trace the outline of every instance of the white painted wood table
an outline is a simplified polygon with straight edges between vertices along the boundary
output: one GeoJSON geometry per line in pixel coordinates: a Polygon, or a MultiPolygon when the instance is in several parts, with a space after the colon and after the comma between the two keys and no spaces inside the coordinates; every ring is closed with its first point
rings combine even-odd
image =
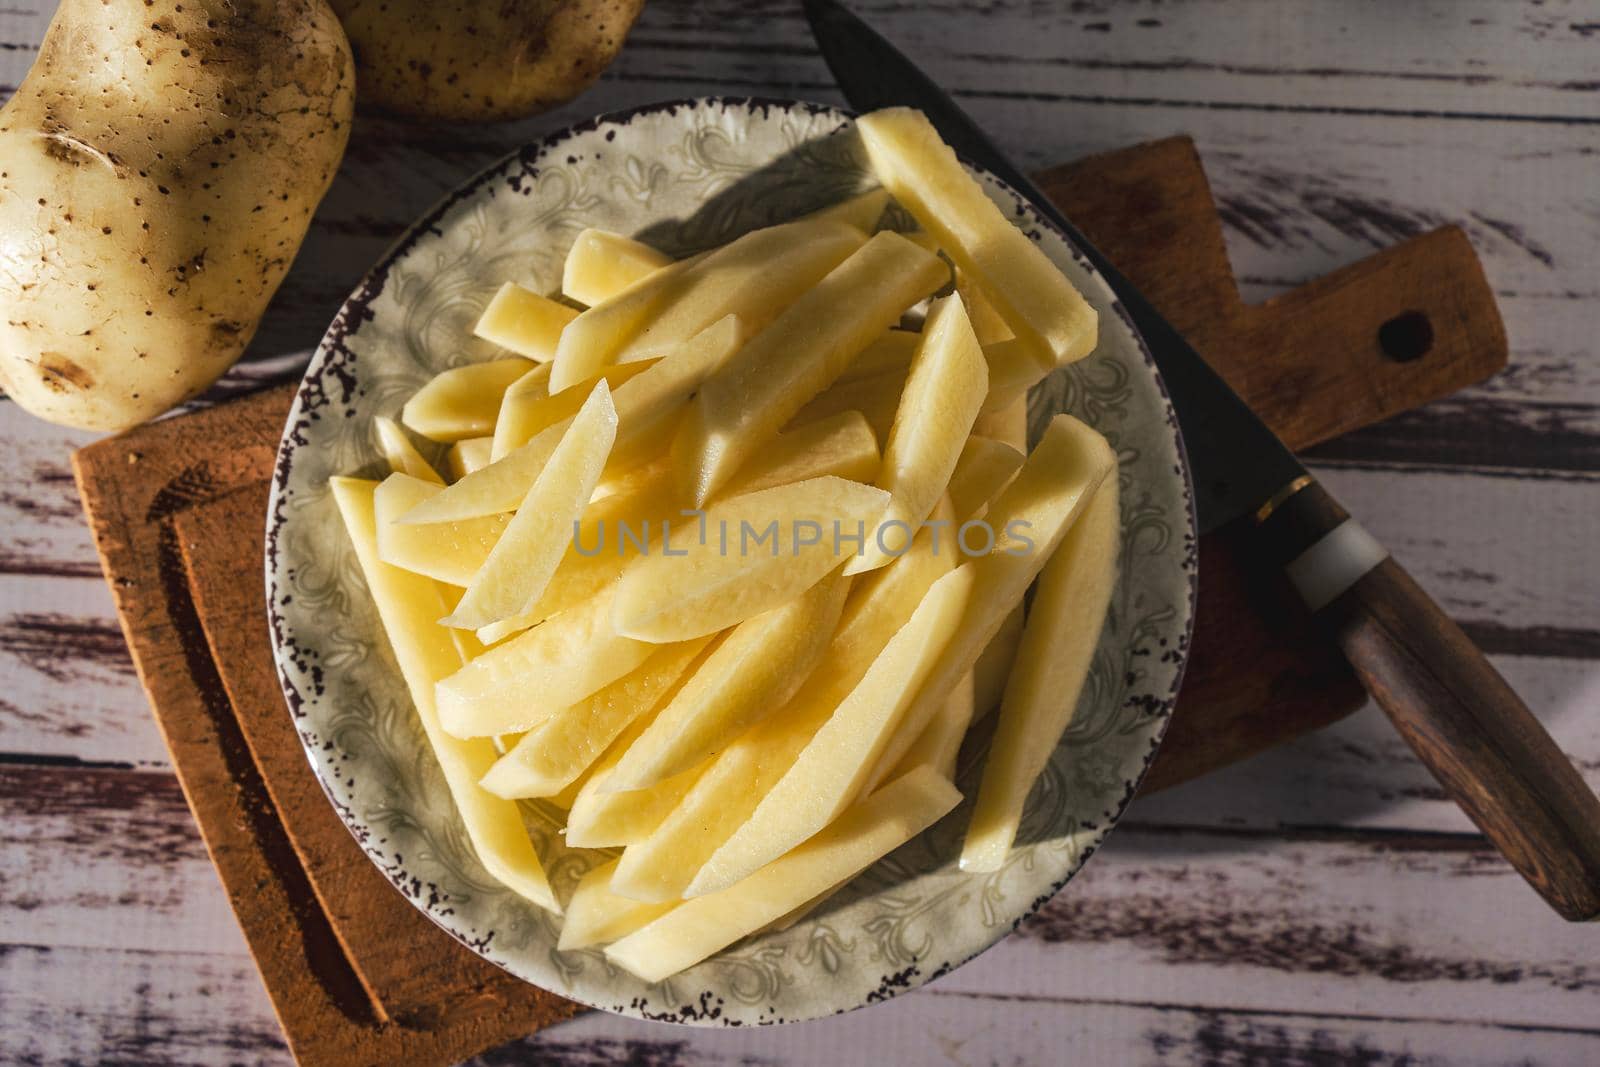
{"type": "MultiPolygon", "coordinates": [[[[1261,298],[1441,222],[1463,223],[1485,261],[1512,337],[1511,369],[1485,386],[1318,450],[1317,471],[1484,645],[1595,784],[1600,784],[1600,196],[1600,3],[1530,0],[1185,0],[996,2],[863,0],[856,6],[943,80],[1025,164],[1042,165],[1175,132],[1196,137],[1225,211],[1231,253],[1249,298],[1261,298]]],[[[1006,943],[932,987],[863,1013],[763,1032],[691,1031],[594,1014],[485,1057],[491,1063],[1225,1063],[1600,1063],[1600,928],[1566,926],[1493,854],[1372,707],[1330,730],[1137,805],[1080,878],[1006,943]]],[[[67,454],[91,437],[38,422],[0,400],[0,1062],[286,1062],[268,1002],[188,815],[130,665],[75,497],[67,454]]],[[[363,118],[342,171],[252,351],[224,392],[290,373],[308,354],[341,298],[397,231],[450,186],[525,140],[591,113],[668,97],[720,92],[838,99],[793,0],[653,1],[619,62],[598,88],[560,113],[495,128],[425,128],[363,118]]],[[[48,0],[14,0],[0,11],[0,93],[8,94],[29,66],[50,14],[48,0]]]]}

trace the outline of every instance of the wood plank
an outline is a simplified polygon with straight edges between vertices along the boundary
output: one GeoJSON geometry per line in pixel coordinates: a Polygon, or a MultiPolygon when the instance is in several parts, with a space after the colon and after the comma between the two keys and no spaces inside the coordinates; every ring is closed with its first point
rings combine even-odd
{"type": "MultiPolygon", "coordinates": [[[[1513,4],[1484,0],[1438,0],[1379,10],[1292,0],[1252,11],[1247,19],[1230,0],[1095,2],[1053,5],[1015,1],[986,4],[981,18],[967,17],[971,6],[949,1],[910,5],[891,0],[862,0],[851,7],[953,89],[1079,99],[1116,98],[1269,109],[1291,101],[1301,106],[1389,111],[1404,109],[1455,114],[1496,113],[1577,118],[1593,115],[1582,94],[1593,82],[1592,51],[1584,27],[1593,17],[1581,4],[1513,4]]],[[[735,74],[758,75],[774,83],[827,84],[803,21],[793,6],[776,0],[760,3],[717,2],[648,11],[633,32],[619,65],[625,75],[691,74],[713,57],[735,74]],[[770,43],[765,56],[752,47],[758,39],[770,43]]]]}
{"type": "Polygon", "coordinates": [[[0,574],[0,676],[7,682],[0,692],[0,751],[24,752],[96,763],[166,767],[167,755],[139,685],[104,581],[100,576],[59,578],[0,574]]]}
{"type": "Polygon", "coordinates": [[[1593,1028],[1600,978],[1592,964],[1592,939],[1559,918],[1480,837],[1400,832],[1279,835],[1123,825],[1071,885],[998,949],[947,976],[939,989],[994,995],[1050,995],[1079,999],[1177,1002],[1229,1010],[1298,1011],[1310,1004],[1331,1014],[1451,1019],[1573,1028],[1593,1028]]]}
{"type": "MultiPolygon", "coordinates": [[[[1296,1011],[1311,1003],[1329,1014],[1594,1027],[1593,1002],[1600,985],[1589,942],[1546,911],[1540,899],[1475,835],[1312,829],[1255,831],[1151,825],[1138,808],[1078,879],[1004,945],[938,983],[938,991],[1103,1001],[1168,1001],[1221,1009],[1296,1011]]],[[[9,784],[0,794],[4,849],[0,851],[0,943],[64,943],[85,949],[203,951],[212,945],[241,946],[204,858],[196,852],[188,816],[169,778],[129,771],[8,768],[9,784]],[[151,843],[135,861],[108,842],[134,838],[151,843]],[[163,841],[189,840],[168,862],[163,841]],[[81,888],[100,885],[116,890],[95,895],[81,888]]]]}
{"type": "MultiPolygon", "coordinates": [[[[1600,1037],[1591,1032],[1498,1026],[1468,1019],[1446,1023],[1402,1021],[1305,1013],[1240,1012],[1182,1005],[1090,1001],[1047,995],[1012,998],[946,990],[944,981],[872,1009],[828,1020],[828,1047],[847,1051],[847,1061],[917,1064],[1035,1064],[1068,1062],[1091,1065],[1327,1065],[1357,1063],[1377,1067],[1580,1063],[1600,1054],[1600,1037]]],[[[488,1066],[535,1062],[552,1067],[585,1067],[605,1063],[643,1063],[660,1066],[817,1063],[820,1051],[818,1031],[812,1025],[758,1030],[705,1030],[679,1036],[595,1012],[473,1061],[488,1066]]]]}
{"type": "MultiPolygon", "coordinates": [[[[1349,718],[1257,757],[1162,793],[1137,799],[1127,818],[1134,823],[1267,829],[1362,828],[1460,833],[1475,832],[1465,815],[1446,796],[1377,707],[1370,704],[1349,718]]],[[[1600,673],[1593,662],[1517,656],[1493,656],[1493,663],[1524,697],[1564,751],[1571,755],[1591,785],[1600,790],[1600,719],[1592,711],[1600,702],[1600,673]]]]}
{"type": "Polygon", "coordinates": [[[218,886],[175,779],[170,774],[11,765],[0,769],[0,942],[202,953],[220,945],[244,949],[236,922],[218,886]]]}
{"type": "Polygon", "coordinates": [[[224,1064],[292,1064],[247,953],[93,949],[23,943],[0,945],[0,1011],[8,1023],[0,1032],[0,1058],[9,1063],[164,1064],[203,1067],[224,1064]]]}
{"type": "MultiPolygon", "coordinates": [[[[1356,1062],[1381,1067],[1488,1066],[1513,1062],[1538,1067],[1590,1062],[1600,1055],[1600,1036],[1590,1030],[1497,1025],[1479,1020],[1415,1021],[1305,1012],[1243,1012],[1180,1004],[1087,1001],[1049,995],[1003,997],[948,990],[944,981],[873,1009],[828,1020],[825,1040],[818,1025],[737,1030],[674,1030],[595,1012],[468,1062],[485,1067],[534,1063],[560,1067],[632,1062],[662,1067],[811,1064],[824,1047],[849,1051],[850,1060],[914,1063],[1052,1062],[1070,1047],[1076,1062],[1091,1064],[1290,1063],[1311,1065],[1356,1062]]],[[[11,1024],[0,1035],[0,1058],[15,1062],[290,1064],[246,958],[232,954],[147,952],[10,945],[0,948],[0,1001],[11,1024]]]]}

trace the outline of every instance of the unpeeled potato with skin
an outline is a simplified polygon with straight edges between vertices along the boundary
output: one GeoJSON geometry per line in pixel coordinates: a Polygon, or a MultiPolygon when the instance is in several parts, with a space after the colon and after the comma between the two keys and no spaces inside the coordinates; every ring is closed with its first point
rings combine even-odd
{"type": "Polygon", "coordinates": [[[566,102],[591,85],[614,59],[645,0],[330,0],[348,34],[358,65],[361,103],[410,118],[476,122],[518,118],[544,111],[566,102]]]}
{"type": "Polygon", "coordinates": [[[0,383],[19,405],[54,422],[94,429],[122,429],[152,417],[204,389],[239,358],[301,244],[314,209],[330,183],[344,152],[353,105],[354,71],[345,35],[325,0],[63,0],[28,75],[0,113],[0,383]]]}

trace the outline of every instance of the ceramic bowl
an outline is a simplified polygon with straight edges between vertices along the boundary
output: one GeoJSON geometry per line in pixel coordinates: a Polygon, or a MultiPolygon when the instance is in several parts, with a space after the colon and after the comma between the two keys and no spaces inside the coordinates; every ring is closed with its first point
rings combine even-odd
{"type": "MultiPolygon", "coordinates": [[[[1197,551],[1190,494],[1176,420],[1148,355],[1103,282],[1063,238],[998,181],[976,171],[988,191],[1099,309],[1098,351],[1034,389],[1028,404],[1032,437],[1056,412],[1069,411],[1105,433],[1119,456],[1124,538],[1120,577],[1093,667],[1070,728],[1029,798],[1016,849],[996,874],[967,874],[956,865],[969,804],[879,862],[796,926],[745,941],[662,983],[649,984],[609,964],[599,950],[557,951],[559,921],[490,879],[473,855],[384,639],[326,483],[334,474],[382,475],[370,420],[397,412],[410,393],[440,370],[497,355],[469,331],[491,295],[508,278],[545,293],[558,290],[564,254],[578,231],[593,226],[639,237],[674,255],[688,254],[836,201],[872,184],[848,115],[833,108],[793,102],[701,98],[600,117],[527,146],[464,184],[411,228],[345,302],[310,362],[285,428],[268,515],[267,581],[271,631],[288,708],[313,766],[334,806],[372,860],[408,901],[476,952],[526,981],[589,1005],[642,1018],[719,1026],[794,1021],[853,1009],[934,980],[994,944],[1070,880],[1114,826],[1157,748],[1181,677],[1193,610],[1197,551]]],[[[567,895],[594,856],[562,850],[549,810],[528,802],[523,811],[558,894],[567,895]]],[[[958,786],[974,796],[984,753],[980,737],[963,754],[958,786]]]]}

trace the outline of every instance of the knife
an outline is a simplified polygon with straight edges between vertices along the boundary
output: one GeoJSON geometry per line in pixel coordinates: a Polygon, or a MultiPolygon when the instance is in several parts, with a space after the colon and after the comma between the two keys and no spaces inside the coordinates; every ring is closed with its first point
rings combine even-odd
{"type": "Polygon", "coordinates": [[[805,0],[805,11],[823,56],[851,107],[863,112],[891,106],[918,107],[959,155],[1000,178],[1064,233],[1106,281],[1143,337],[1176,410],[1190,466],[1201,533],[1248,515],[1259,533],[1263,557],[1281,568],[1307,607],[1340,646],[1361,682],[1426,766],[1493,844],[1560,915],[1575,922],[1600,919],[1600,801],[1536,718],[1465,634],[1370,534],[1360,526],[1194,349],[934,82],[879,34],[833,0],[805,0]]]}

